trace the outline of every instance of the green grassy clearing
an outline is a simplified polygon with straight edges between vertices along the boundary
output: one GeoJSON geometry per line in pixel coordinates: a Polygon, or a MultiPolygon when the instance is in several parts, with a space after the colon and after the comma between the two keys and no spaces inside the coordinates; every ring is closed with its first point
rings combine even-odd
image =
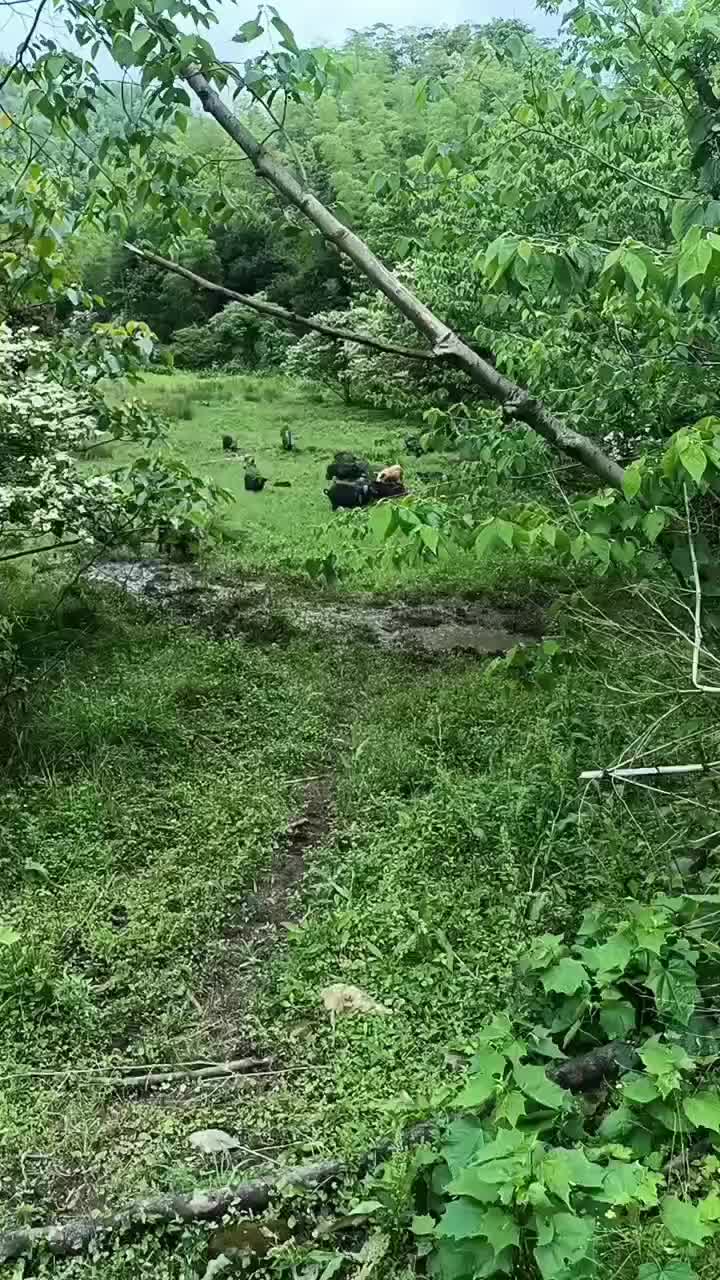
{"type": "MultiPolygon", "coordinates": [[[[228,558],[255,569],[275,568],[291,572],[301,570],[306,558],[316,553],[318,542],[330,520],[331,510],[324,494],[326,465],[336,450],[347,449],[363,453],[377,467],[396,460],[409,425],[376,411],[344,408],[330,392],[311,392],[279,377],[254,378],[242,375],[207,378],[177,372],[171,378],[148,374],[134,392],[173,419],[172,446],[187,462],[203,474],[208,474],[233,494],[233,501],[222,513],[222,525],[232,538],[225,548],[228,558]],[[243,488],[243,457],[249,453],[269,482],[262,494],[248,493],[243,488]],[[281,449],[280,432],[286,425],[296,434],[297,452],[287,453],[281,449]],[[222,454],[222,434],[231,434],[238,443],[238,456],[222,454]],[[291,488],[273,488],[273,480],[290,481],[291,488]]],[[[111,461],[122,461],[128,452],[114,447],[111,461]]]]}
{"type": "MultiPolygon", "coordinates": [[[[417,424],[374,410],[344,406],[330,391],[309,389],[280,377],[174,375],[148,375],[132,391],[172,418],[171,446],[198,472],[210,475],[233,495],[233,501],[222,510],[219,522],[225,537],[212,558],[251,573],[271,572],[313,590],[319,585],[306,574],[306,560],[334,551],[349,568],[334,588],[342,592],[429,594],[460,590],[467,593],[530,591],[567,584],[567,576],[548,555],[535,551],[531,561],[498,552],[487,560],[480,575],[473,555],[456,552],[450,559],[420,566],[394,563],[388,555],[369,562],[364,548],[359,552],[351,531],[366,520],[366,512],[331,512],[325,493],[325,468],[336,451],[347,449],[365,457],[378,468],[401,460],[410,492],[428,495],[443,491],[443,473],[457,470],[457,461],[448,455],[432,454],[417,459],[407,454],[403,439],[417,430],[417,424]],[[271,483],[259,494],[244,491],[242,454],[251,454],[268,481],[288,480],[291,488],[274,488],[271,483]],[[280,435],[284,426],[294,430],[298,449],[292,455],[281,450],[280,435]],[[235,458],[222,453],[222,434],[233,435],[240,452],[235,458]]],[[[116,466],[131,457],[127,447],[113,446],[100,465],[116,466]]],[[[477,481],[467,474],[468,489],[477,481]]]]}
{"type": "MultiPolygon", "coordinates": [[[[188,1134],[208,1125],[237,1133],[246,1150],[238,1167],[364,1150],[404,1113],[423,1114],[434,1090],[449,1081],[445,1050],[470,1040],[486,1014],[512,1000],[515,959],[535,932],[562,931],[593,898],[623,897],[666,885],[688,835],[684,812],[640,791],[582,795],[579,770],[616,760],[667,708],[684,657],[650,636],[646,649],[620,632],[592,635],[577,620],[566,628],[567,659],[549,689],[462,658],[427,668],[359,644],[329,644],[327,637],[212,638],[200,630],[168,624],[112,597],[81,589],[51,618],[45,601],[25,598],[24,655],[41,679],[29,715],[4,735],[1,922],[22,934],[21,960],[0,947],[0,1000],[3,1012],[0,1177],[3,1222],[41,1222],[147,1191],[217,1184],[229,1171],[189,1148],[188,1134]],[[301,896],[272,950],[256,954],[243,935],[249,900],[263,881],[288,822],[301,810],[305,777],[335,775],[335,827],[308,856],[301,896]],[[106,1075],[120,1064],[170,1063],[242,1052],[251,1046],[277,1053],[280,1073],[260,1088],[227,1084],[123,1100],[85,1070],[106,1075]],[[330,1021],[319,996],[324,985],[340,981],[362,986],[391,1010],[385,1017],[330,1021]]],[[[301,401],[293,388],[284,392],[308,425],[294,427],[307,451],[293,458],[280,453],[278,399],[201,405],[178,426],[178,444],[192,459],[240,476],[219,452],[224,429],[240,437],[248,404],[258,405],[252,447],[261,469],[297,467],[301,479],[274,504],[240,489],[236,516],[247,531],[247,562],[254,571],[277,572],[301,510],[321,515],[324,457],[336,447],[362,448],[365,417],[301,401]]],[[[204,1274],[207,1236],[202,1230],[148,1239],[108,1259],[50,1265],[56,1274],[178,1278],[204,1274]]],[[[692,717],[709,756],[716,759],[718,727],[709,700],[678,693],[662,734],[671,742],[692,717]]],[[[523,582],[528,565],[508,557],[473,566],[475,591],[523,582]]],[[[437,591],[440,579],[420,565],[411,584],[419,594],[437,591]]],[[[693,827],[696,836],[718,823],[710,805],[693,827]]],[[[177,394],[175,381],[155,379],[152,394],[177,394]]],[[[300,523],[298,557],[314,535],[300,523]]],[[[460,584],[469,572],[465,564],[445,571],[460,584]]],[[[614,1268],[632,1248],[624,1239],[614,1268]]],[[[19,575],[5,589],[23,591],[19,575]]]]}

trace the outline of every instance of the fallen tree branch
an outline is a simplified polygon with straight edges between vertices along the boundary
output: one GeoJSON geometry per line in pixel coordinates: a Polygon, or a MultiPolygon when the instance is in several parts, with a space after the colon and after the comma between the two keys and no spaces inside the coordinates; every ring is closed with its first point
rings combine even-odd
{"type": "Polygon", "coordinates": [[[269,302],[244,294],[212,281],[171,260],[129,242],[123,242],[123,246],[131,253],[166,270],[184,278],[204,289],[239,302],[262,315],[266,315],[283,323],[322,334],[335,340],[348,341],[383,352],[410,359],[433,362],[438,358],[433,351],[407,347],[380,339],[368,334],[314,320],[269,302]]]}
{"type": "Polygon", "coordinates": [[[78,1255],[103,1244],[109,1237],[126,1233],[135,1228],[143,1228],[180,1221],[187,1222],[217,1221],[229,1213],[241,1215],[262,1213],[267,1209],[274,1195],[287,1188],[314,1189],[339,1178],[349,1171],[343,1162],[327,1161],[313,1165],[289,1168],[277,1176],[255,1182],[184,1194],[167,1193],[133,1201],[122,1211],[100,1217],[86,1217],[44,1227],[26,1228],[0,1234],[0,1265],[15,1261],[43,1248],[56,1257],[78,1255]]]}
{"type": "Polygon", "coordinates": [[[491,398],[501,404],[506,420],[523,422],[553,446],[581,462],[605,484],[622,490],[623,469],[588,437],[567,426],[564,421],[547,411],[540,401],[512,382],[481,357],[407,288],[354,232],[346,226],[313,194],[301,185],[290,170],[260,143],[226,104],[196,63],[188,66],[183,78],[197,96],[205,112],[213,117],[251,162],[258,177],[268,182],[282,198],[295,207],[317,227],[327,241],[335,245],[415,328],[430,342],[433,355],[460,368],[491,398]]]}
{"type": "Polygon", "coordinates": [[[148,1073],[143,1075],[129,1075],[110,1078],[99,1078],[96,1082],[120,1091],[131,1091],[137,1089],[147,1089],[166,1084],[171,1084],[186,1080],[197,1080],[214,1079],[261,1070],[271,1066],[274,1060],[271,1056],[263,1058],[245,1058],[198,1068],[190,1068],[161,1072],[148,1073]]]}
{"type": "Polygon", "coordinates": [[[168,1193],[134,1201],[118,1212],[96,1217],[88,1217],[42,1227],[26,1228],[0,1233],[0,1265],[15,1261],[43,1248],[56,1257],[78,1255],[107,1243],[110,1237],[179,1221],[190,1223],[220,1220],[231,1213],[239,1216],[264,1213],[276,1195],[294,1188],[311,1192],[348,1175],[358,1177],[376,1167],[396,1151],[418,1144],[431,1136],[429,1125],[419,1125],[406,1132],[398,1142],[388,1141],[373,1149],[354,1164],[339,1160],[324,1161],[313,1165],[290,1167],[271,1177],[248,1183],[186,1194],[168,1193]]]}

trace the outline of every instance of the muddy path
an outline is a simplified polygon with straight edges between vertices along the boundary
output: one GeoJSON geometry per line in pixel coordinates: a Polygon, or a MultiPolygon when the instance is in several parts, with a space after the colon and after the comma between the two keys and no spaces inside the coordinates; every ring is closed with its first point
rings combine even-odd
{"type": "Polygon", "coordinates": [[[369,641],[388,651],[399,651],[431,659],[458,652],[487,657],[504,653],[519,644],[535,644],[543,633],[543,611],[534,603],[501,606],[488,602],[451,597],[420,604],[399,600],[386,603],[313,601],[281,594],[267,581],[238,581],[227,575],[209,578],[198,569],[156,560],[99,562],[87,572],[87,580],[98,585],[116,587],[132,597],[176,614],[179,619],[211,625],[222,630],[253,634],[324,632],[339,642],[369,641]]]}

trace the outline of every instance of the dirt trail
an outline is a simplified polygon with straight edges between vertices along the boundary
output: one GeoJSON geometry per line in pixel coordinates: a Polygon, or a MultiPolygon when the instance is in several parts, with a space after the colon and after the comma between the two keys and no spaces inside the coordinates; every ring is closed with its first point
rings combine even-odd
{"type": "MultiPolygon", "coordinates": [[[[212,1027],[215,1046],[229,1059],[250,1051],[256,1052],[259,1047],[237,1039],[237,1028],[243,1025],[259,970],[277,943],[285,924],[297,919],[297,902],[295,896],[305,872],[305,856],[322,843],[332,830],[334,818],[334,780],[330,775],[307,780],[301,811],[277,837],[269,872],[246,899],[241,912],[225,927],[222,961],[208,977],[200,1001],[205,1021],[212,1027]]],[[[241,1078],[235,1083],[242,1089],[247,1081],[241,1078]]]]}
{"type": "Polygon", "coordinates": [[[368,639],[384,649],[434,657],[459,652],[486,656],[504,653],[518,644],[534,644],[542,635],[542,610],[531,604],[506,607],[454,597],[418,605],[399,600],[390,604],[341,603],[275,598],[270,583],[260,581],[239,583],[228,577],[209,580],[198,570],[157,560],[126,562],[107,561],[96,564],[86,575],[92,583],[116,586],[134,597],[177,613],[180,617],[223,624],[223,629],[257,632],[282,617],[288,631],[322,630],[341,640],[368,639]]]}

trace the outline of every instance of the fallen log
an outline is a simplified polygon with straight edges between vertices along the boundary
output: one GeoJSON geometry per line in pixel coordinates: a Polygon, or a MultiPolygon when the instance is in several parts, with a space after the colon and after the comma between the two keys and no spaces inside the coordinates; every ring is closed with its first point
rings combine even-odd
{"type": "Polygon", "coordinates": [[[167,1193],[134,1201],[115,1213],[86,1217],[40,1227],[22,1228],[0,1233],[0,1266],[43,1250],[56,1257],[77,1256],[108,1244],[111,1237],[180,1221],[188,1223],[219,1221],[229,1214],[240,1216],[261,1214],[267,1210],[275,1196],[295,1188],[301,1191],[317,1190],[346,1176],[360,1177],[382,1163],[396,1151],[411,1147],[427,1141],[434,1131],[426,1124],[413,1127],[396,1141],[389,1140],[372,1149],[354,1162],[331,1160],[311,1165],[291,1167],[257,1181],[187,1194],[167,1193]]]}
{"type": "MultiPolygon", "coordinates": [[[[300,1190],[313,1190],[348,1175],[359,1176],[382,1163],[394,1151],[427,1141],[432,1132],[427,1124],[410,1129],[399,1141],[382,1143],[353,1164],[339,1160],[324,1161],[314,1165],[292,1167],[259,1181],[190,1194],[165,1193],[154,1197],[134,1200],[122,1210],[107,1215],[82,1218],[42,1227],[22,1228],[0,1234],[0,1265],[17,1260],[43,1248],[57,1258],[78,1255],[107,1243],[110,1237],[139,1229],[181,1221],[189,1223],[220,1220],[231,1213],[239,1216],[266,1212],[276,1194],[294,1187],[300,1190]]],[[[574,1092],[588,1092],[613,1079],[638,1060],[635,1050],[627,1041],[616,1040],[575,1058],[549,1065],[546,1074],[562,1087],[574,1092]]],[[[200,1069],[225,1074],[233,1064],[225,1064],[225,1068],[200,1069]]]]}
{"type": "Polygon", "coordinates": [[[105,1244],[111,1236],[121,1235],[135,1229],[178,1222],[218,1221],[231,1212],[239,1216],[265,1212],[276,1193],[292,1187],[310,1191],[341,1177],[351,1170],[341,1161],[326,1161],[313,1165],[289,1168],[276,1176],[250,1183],[185,1194],[167,1193],[148,1198],[135,1200],[118,1212],[102,1216],[81,1218],[42,1227],[22,1228],[0,1234],[0,1265],[15,1261],[38,1250],[46,1250],[56,1258],[78,1255],[105,1244]]]}

